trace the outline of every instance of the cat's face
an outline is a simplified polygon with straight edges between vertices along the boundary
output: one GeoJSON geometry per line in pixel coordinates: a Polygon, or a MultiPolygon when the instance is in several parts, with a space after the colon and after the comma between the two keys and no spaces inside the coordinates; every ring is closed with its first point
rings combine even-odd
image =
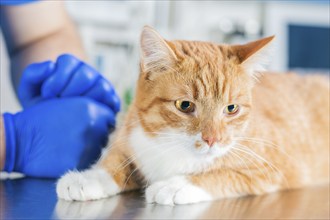
{"type": "Polygon", "coordinates": [[[245,60],[251,56],[250,52],[245,51],[247,58],[243,57],[244,53],[237,54],[241,47],[220,46],[210,43],[183,41],[164,41],[153,29],[145,28],[141,38],[142,50],[141,72],[138,84],[135,104],[144,133],[151,138],[161,143],[159,148],[174,148],[178,153],[194,155],[197,157],[214,158],[225,154],[234,143],[236,138],[242,135],[247,126],[251,107],[251,90],[254,82],[251,64],[241,65],[245,60]]]}

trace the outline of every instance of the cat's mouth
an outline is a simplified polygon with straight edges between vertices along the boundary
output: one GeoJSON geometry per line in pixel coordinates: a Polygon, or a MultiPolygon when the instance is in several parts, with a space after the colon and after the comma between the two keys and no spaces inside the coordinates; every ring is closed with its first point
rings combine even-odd
{"type": "Polygon", "coordinates": [[[211,146],[210,146],[207,144],[200,141],[196,141],[195,145],[195,147],[197,154],[204,156],[211,157],[220,157],[226,154],[232,147],[235,144],[234,141],[233,141],[226,143],[218,143],[220,142],[215,143],[211,146]],[[196,145],[198,146],[197,148],[196,145]],[[197,142],[198,144],[196,144],[197,142]]]}

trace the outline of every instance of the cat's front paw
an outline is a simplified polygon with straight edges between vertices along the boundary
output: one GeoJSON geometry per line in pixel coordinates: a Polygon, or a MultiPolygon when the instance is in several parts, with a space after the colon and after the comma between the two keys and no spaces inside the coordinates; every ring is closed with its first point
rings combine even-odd
{"type": "Polygon", "coordinates": [[[73,172],[69,172],[60,179],[57,184],[56,191],[59,198],[70,201],[74,200],[76,201],[80,201],[95,200],[108,197],[116,194],[119,192],[119,188],[111,176],[105,170],[101,169],[93,169],[82,172],[77,171],[73,172]]]}
{"type": "Polygon", "coordinates": [[[152,203],[156,203],[166,205],[188,204],[201,202],[204,201],[208,201],[212,200],[212,196],[205,190],[189,182],[186,177],[178,176],[165,181],[160,181],[153,184],[149,186],[146,190],[146,196],[147,202],[152,203]]]}

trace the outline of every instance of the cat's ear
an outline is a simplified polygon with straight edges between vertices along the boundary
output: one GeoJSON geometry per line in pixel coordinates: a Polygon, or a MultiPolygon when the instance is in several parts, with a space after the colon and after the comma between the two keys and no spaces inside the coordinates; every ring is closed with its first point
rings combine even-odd
{"type": "Polygon", "coordinates": [[[177,58],[174,52],[166,41],[152,28],[148,26],[145,26],[142,32],[140,41],[141,47],[141,66],[144,72],[159,72],[163,71],[170,68],[171,70],[177,59],[177,58]]]}
{"type": "Polygon", "coordinates": [[[233,51],[238,58],[240,64],[244,67],[246,71],[254,77],[256,77],[258,73],[265,70],[263,66],[268,65],[271,48],[271,43],[275,36],[271,36],[255,41],[242,45],[236,45],[232,46],[233,51]]]}

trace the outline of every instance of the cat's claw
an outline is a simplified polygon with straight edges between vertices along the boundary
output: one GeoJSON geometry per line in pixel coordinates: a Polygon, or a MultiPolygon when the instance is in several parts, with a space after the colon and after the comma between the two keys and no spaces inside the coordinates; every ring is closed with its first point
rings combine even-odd
{"type": "Polygon", "coordinates": [[[105,171],[101,169],[94,169],[83,172],[69,172],[60,179],[57,184],[56,191],[59,198],[70,201],[74,200],[77,201],[82,201],[95,200],[108,197],[116,194],[119,192],[119,188],[110,175],[105,171]]]}
{"type": "Polygon", "coordinates": [[[185,177],[179,176],[165,181],[160,181],[153,184],[149,186],[146,190],[146,198],[148,203],[156,203],[164,205],[169,205],[188,204],[212,200],[212,196],[207,192],[203,189],[190,183],[185,177]]]}

